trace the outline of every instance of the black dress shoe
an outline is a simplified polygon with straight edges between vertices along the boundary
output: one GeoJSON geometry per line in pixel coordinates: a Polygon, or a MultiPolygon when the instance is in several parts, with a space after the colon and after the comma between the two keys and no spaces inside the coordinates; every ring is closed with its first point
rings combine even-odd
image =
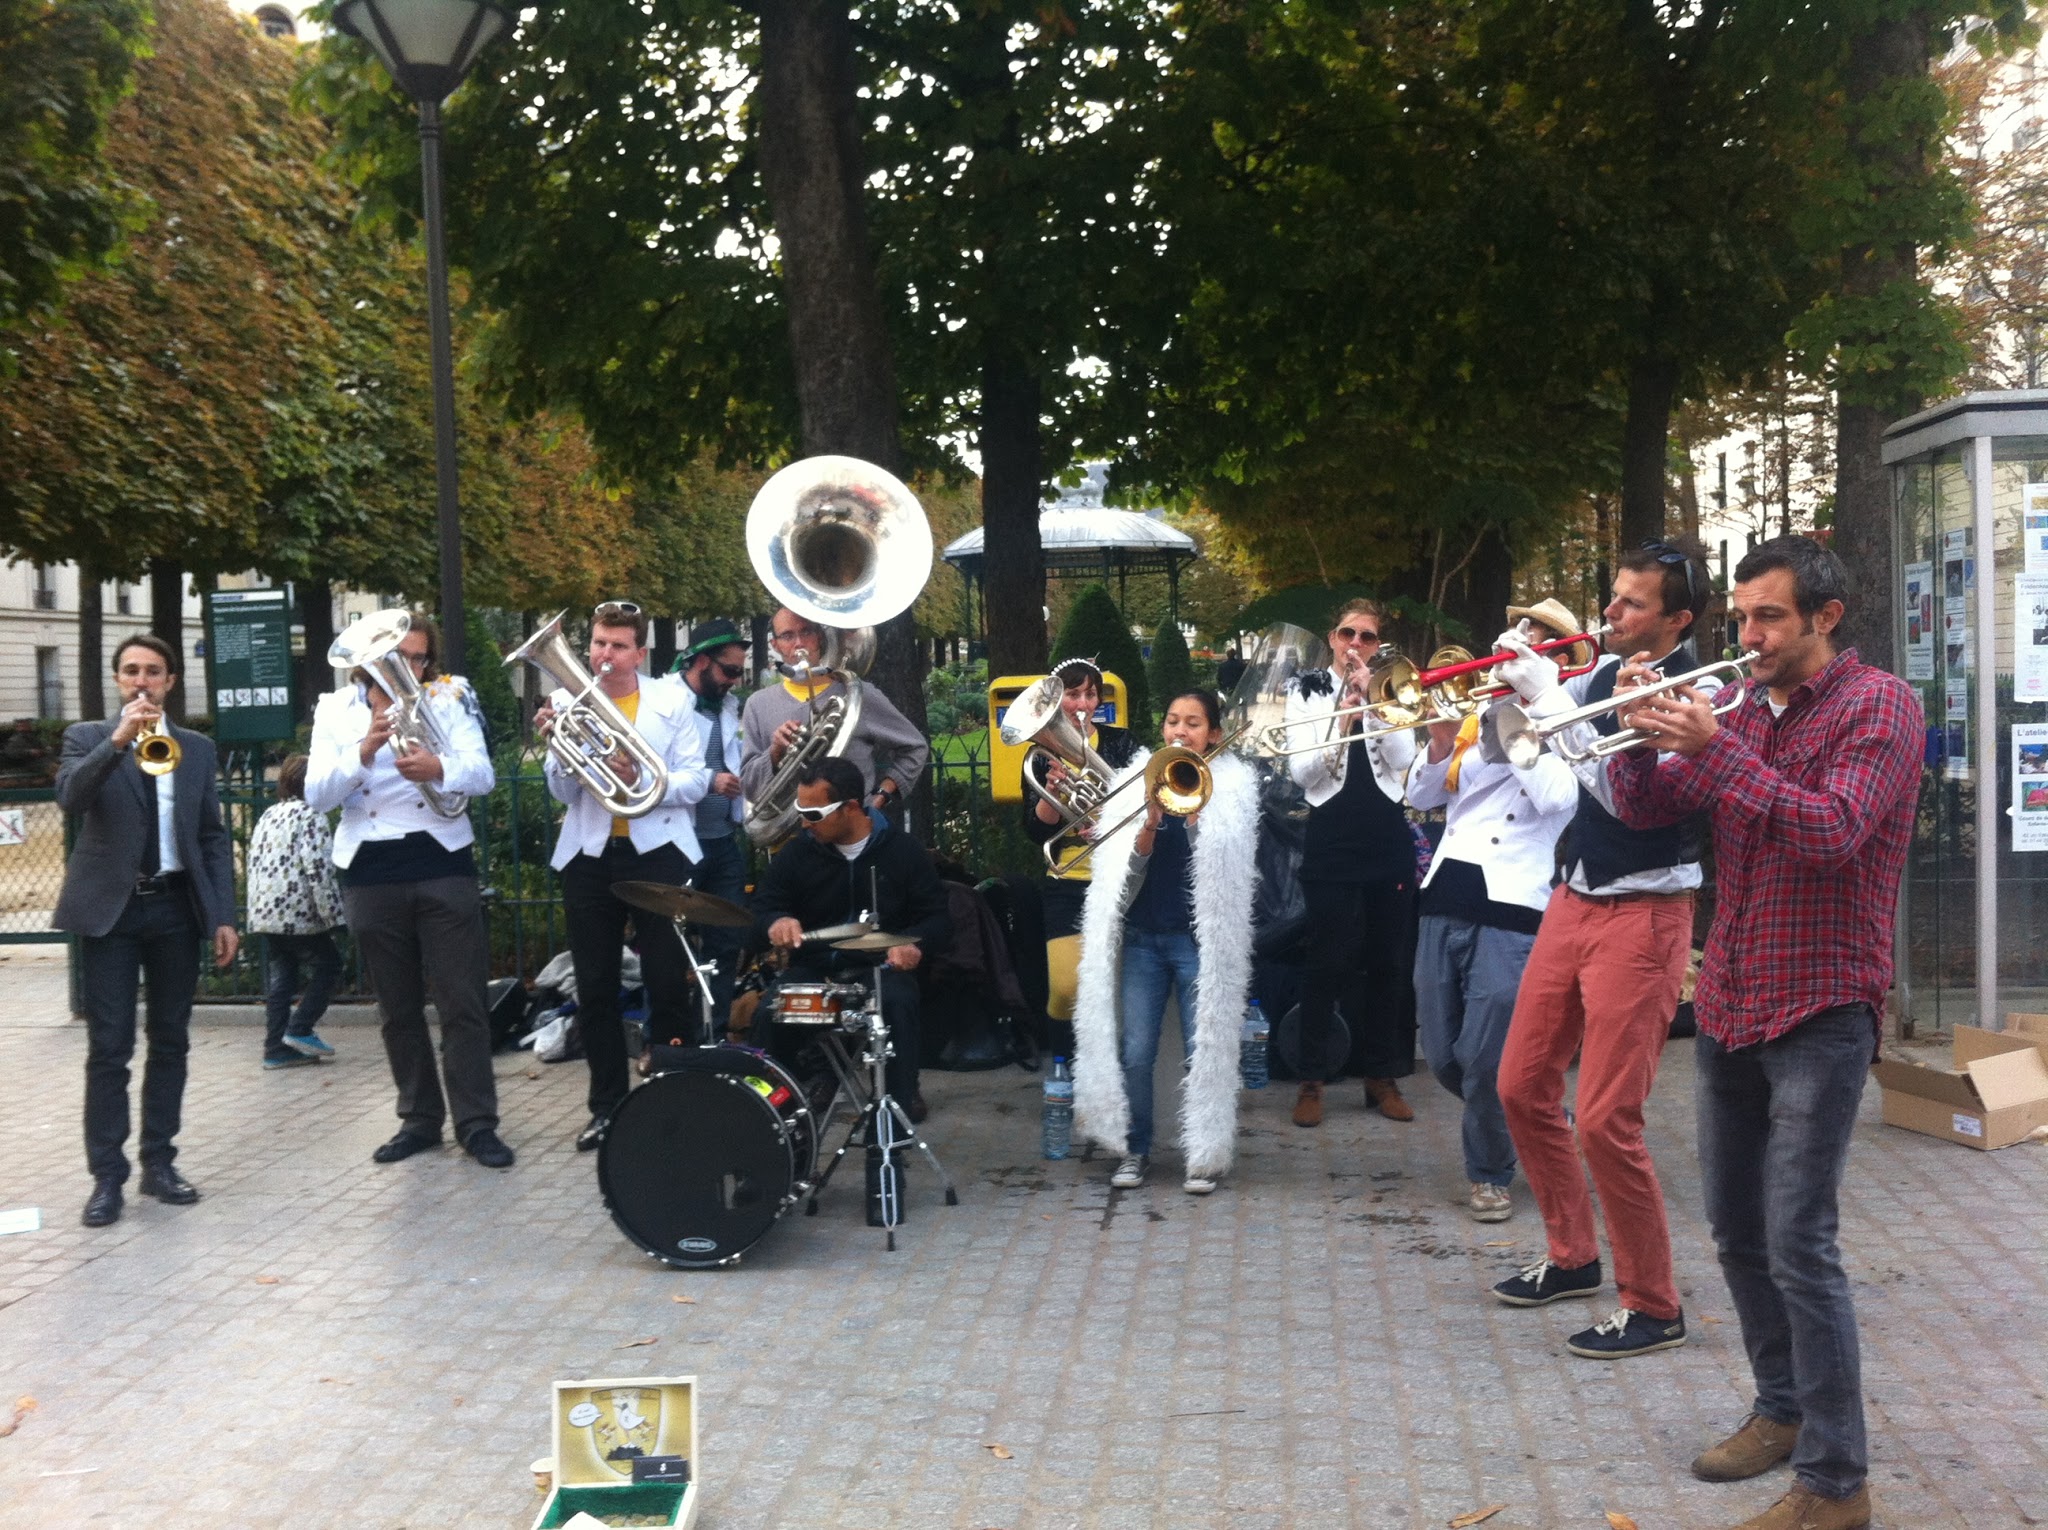
{"type": "Polygon", "coordinates": [[[576,1151],[582,1152],[594,1150],[600,1145],[604,1138],[608,1124],[608,1116],[593,1116],[590,1122],[579,1134],[575,1140],[576,1151]]]}
{"type": "Polygon", "coordinates": [[[120,1181],[107,1179],[96,1181],[94,1190],[85,1205],[81,1220],[86,1227],[100,1227],[112,1224],[120,1218],[123,1202],[122,1187],[120,1181]]]}
{"type": "Polygon", "coordinates": [[[144,1168],[140,1181],[139,1191],[164,1203],[174,1205],[192,1205],[200,1199],[200,1192],[169,1165],[144,1168]]]}
{"type": "Polygon", "coordinates": [[[417,1153],[440,1147],[439,1137],[431,1137],[403,1128],[391,1139],[374,1150],[372,1156],[374,1162],[382,1164],[398,1162],[417,1153]]]}
{"type": "Polygon", "coordinates": [[[505,1168],[514,1165],[515,1155],[492,1128],[480,1128],[470,1134],[463,1144],[465,1151],[484,1167],[505,1168]]]}

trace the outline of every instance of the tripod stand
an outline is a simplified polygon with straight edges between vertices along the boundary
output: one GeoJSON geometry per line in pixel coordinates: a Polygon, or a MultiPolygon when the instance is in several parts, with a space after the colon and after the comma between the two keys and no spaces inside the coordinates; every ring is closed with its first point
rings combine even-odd
{"type": "Polygon", "coordinates": [[[886,1065],[894,1050],[882,1005],[883,975],[876,970],[867,1007],[860,1013],[862,1046],[858,1064],[869,1074],[863,1081],[847,1049],[847,1033],[832,1032],[823,1037],[825,1053],[850,1099],[860,1101],[860,1112],[834,1156],[812,1186],[805,1214],[816,1215],[818,1197],[857,1138],[865,1142],[881,1226],[885,1228],[887,1251],[896,1251],[894,1230],[902,1221],[901,1170],[896,1161],[897,1152],[908,1145],[924,1153],[943,1185],[946,1205],[958,1205],[957,1190],[939,1159],[887,1086],[886,1065]]]}

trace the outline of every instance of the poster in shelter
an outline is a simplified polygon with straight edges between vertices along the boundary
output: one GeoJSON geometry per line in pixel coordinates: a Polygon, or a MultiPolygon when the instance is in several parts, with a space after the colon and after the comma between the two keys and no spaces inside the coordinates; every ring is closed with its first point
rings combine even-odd
{"type": "Polygon", "coordinates": [[[2048,851],[2048,724],[2021,723],[2012,728],[2012,847],[2014,851],[2048,851]]]}
{"type": "Polygon", "coordinates": [[[1906,679],[1910,681],[1931,681],[1934,677],[1934,563],[1930,560],[1906,564],[1904,574],[1904,609],[1906,620],[1906,679]]]}

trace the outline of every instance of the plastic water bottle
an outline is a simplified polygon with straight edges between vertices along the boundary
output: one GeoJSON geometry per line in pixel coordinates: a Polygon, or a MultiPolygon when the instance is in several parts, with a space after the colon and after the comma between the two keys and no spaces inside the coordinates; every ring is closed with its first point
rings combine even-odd
{"type": "Polygon", "coordinates": [[[1267,1087],[1269,1080],[1268,1050],[1269,1046],[1269,1028],[1258,1001],[1253,999],[1243,1026],[1240,1053],[1241,1081],[1246,1090],[1258,1090],[1267,1087]]]}
{"type": "Polygon", "coordinates": [[[1068,1157],[1071,1141],[1074,1089],[1071,1073],[1065,1056],[1054,1057],[1045,1085],[1042,1115],[1042,1156],[1049,1161],[1068,1157]]]}

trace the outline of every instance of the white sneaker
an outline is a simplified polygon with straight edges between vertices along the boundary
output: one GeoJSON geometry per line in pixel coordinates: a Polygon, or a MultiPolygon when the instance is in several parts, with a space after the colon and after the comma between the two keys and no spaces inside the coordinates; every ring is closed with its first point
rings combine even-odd
{"type": "Polygon", "coordinates": [[[1142,1185],[1147,1175],[1149,1160],[1145,1155],[1130,1155],[1122,1158],[1110,1181],[1111,1187],[1122,1189],[1136,1188],[1142,1185]]]}
{"type": "Polygon", "coordinates": [[[1508,1220],[1512,1213],[1512,1201],[1507,1187],[1483,1183],[1473,1183],[1466,1204],[1472,1219],[1479,1222],[1490,1223],[1508,1220]]]}
{"type": "Polygon", "coordinates": [[[1194,1195],[1207,1195],[1214,1192],[1219,1181],[1213,1177],[1190,1174],[1184,1180],[1183,1188],[1185,1192],[1194,1195]]]}

